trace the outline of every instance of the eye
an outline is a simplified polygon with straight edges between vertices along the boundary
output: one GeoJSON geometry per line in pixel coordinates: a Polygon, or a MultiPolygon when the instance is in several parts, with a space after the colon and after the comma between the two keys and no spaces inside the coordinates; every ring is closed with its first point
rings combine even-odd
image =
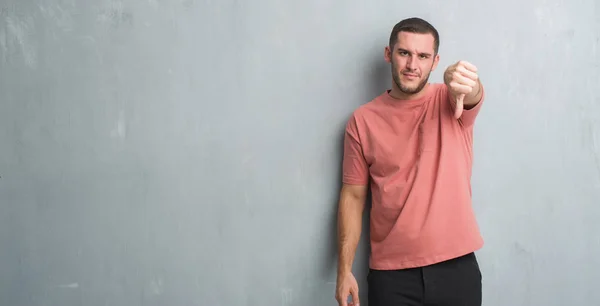
{"type": "Polygon", "coordinates": [[[399,51],[399,54],[402,56],[406,56],[410,54],[406,51],[399,51]]]}
{"type": "Polygon", "coordinates": [[[421,59],[425,59],[429,57],[428,56],[424,54],[423,54],[419,56],[421,59]]]}

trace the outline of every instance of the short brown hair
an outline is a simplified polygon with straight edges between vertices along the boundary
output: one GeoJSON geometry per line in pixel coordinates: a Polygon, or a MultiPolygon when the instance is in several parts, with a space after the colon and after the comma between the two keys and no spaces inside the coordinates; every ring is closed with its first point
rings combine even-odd
{"type": "Polygon", "coordinates": [[[412,17],[403,20],[397,23],[393,28],[390,36],[389,43],[390,48],[394,47],[398,39],[398,34],[401,32],[408,32],[422,34],[432,34],[434,38],[434,50],[437,55],[439,48],[439,34],[437,30],[428,22],[420,18],[416,17],[412,17]]]}

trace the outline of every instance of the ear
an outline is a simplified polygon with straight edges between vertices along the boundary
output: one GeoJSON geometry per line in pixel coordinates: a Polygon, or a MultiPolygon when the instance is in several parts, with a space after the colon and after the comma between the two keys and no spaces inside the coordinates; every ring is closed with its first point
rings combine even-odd
{"type": "Polygon", "coordinates": [[[432,68],[431,71],[435,70],[439,62],[440,57],[439,54],[436,54],[434,57],[432,68]]]}
{"type": "Polygon", "coordinates": [[[386,46],[384,50],[384,58],[387,63],[391,63],[391,55],[392,57],[391,52],[392,54],[390,47],[388,46],[386,46]]]}

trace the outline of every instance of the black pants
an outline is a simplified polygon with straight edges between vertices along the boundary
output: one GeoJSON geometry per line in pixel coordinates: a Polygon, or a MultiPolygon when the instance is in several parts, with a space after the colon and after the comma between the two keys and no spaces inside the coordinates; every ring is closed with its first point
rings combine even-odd
{"type": "Polygon", "coordinates": [[[368,306],[482,306],[482,294],[481,273],[474,252],[461,257],[425,267],[400,270],[370,270],[368,276],[368,306]]]}

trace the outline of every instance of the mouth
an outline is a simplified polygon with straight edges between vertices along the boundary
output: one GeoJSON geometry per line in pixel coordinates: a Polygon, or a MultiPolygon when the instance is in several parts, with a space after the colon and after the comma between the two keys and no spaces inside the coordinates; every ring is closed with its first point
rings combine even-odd
{"type": "Polygon", "coordinates": [[[404,76],[409,79],[414,79],[418,78],[418,74],[408,73],[403,73],[403,77],[404,76]]]}

